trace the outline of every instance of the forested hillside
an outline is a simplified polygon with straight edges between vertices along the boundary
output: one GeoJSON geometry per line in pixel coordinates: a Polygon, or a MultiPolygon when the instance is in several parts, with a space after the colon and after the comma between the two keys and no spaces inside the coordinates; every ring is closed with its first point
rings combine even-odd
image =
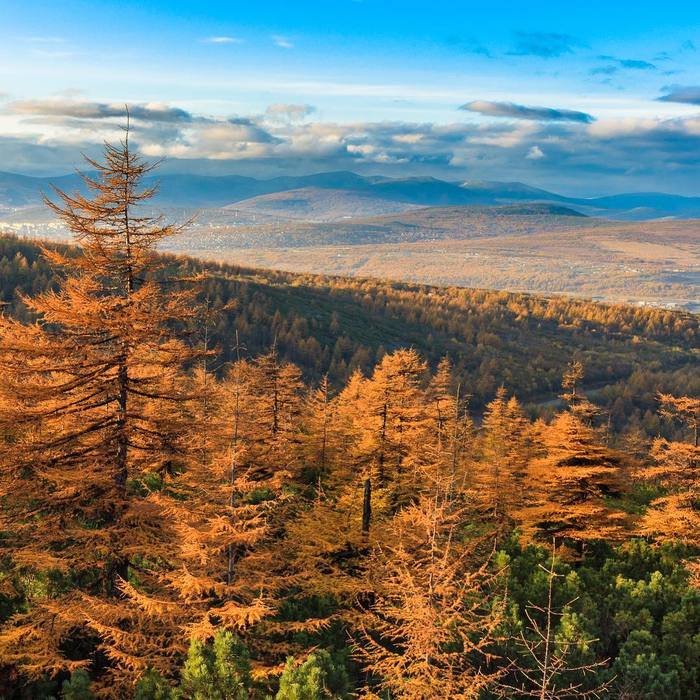
{"type": "MultiPolygon", "coordinates": [[[[327,374],[332,385],[338,387],[358,368],[368,373],[387,351],[412,346],[434,367],[447,354],[461,383],[469,388],[472,408],[480,412],[502,384],[510,387],[524,403],[545,403],[555,399],[566,363],[575,356],[587,365],[586,386],[596,389],[596,400],[612,410],[612,420],[620,430],[630,421],[646,424],[651,435],[660,430],[655,415],[655,391],[700,390],[696,369],[700,360],[698,316],[686,313],[492,291],[449,288],[284,273],[199,262],[190,258],[165,256],[155,278],[175,280],[205,274],[199,282],[199,301],[210,310],[187,323],[191,332],[201,335],[206,329],[223,362],[233,359],[236,331],[244,358],[269,351],[275,341],[281,357],[300,366],[306,379],[317,381],[327,374]],[[628,391],[631,380],[636,391],[628,391]]],[[[11,237],[0,237],[0,279],[7,312],[25,320],[29,318],[19,295],[38,293],[56,283],[55,274],[36,243],[11,237]]],[[[52,244],[50,248],[77,256],[77,249],[52,244]]]]}
{"type": "Polygon", "coordinates": [[[29,243],[4,238],[2,268],[8,311],[0,317],[0,697],[9,699],[260,700],[435,700],[603,698],[692,700],[700,695],[699,398],[691,379],[697,363],[697,320],[689,315],[501,293],[262,273],[157,255],[158,244],[178,230],[138,208],[153,194],[139,185],[148,170],[125,142],[107,150],[87,196],[64,194],[54,208],[82,246],[39,251],[29,243]],[[624,429],[587,397],[585,387],[628,378],[600,392],[620,414],[624,429]],[[558,399],[543,418],[529,417],[520,399],[541,394],[558,399]],[[646,424],[633,412],[636,386],[649,393],[646,424]]]}

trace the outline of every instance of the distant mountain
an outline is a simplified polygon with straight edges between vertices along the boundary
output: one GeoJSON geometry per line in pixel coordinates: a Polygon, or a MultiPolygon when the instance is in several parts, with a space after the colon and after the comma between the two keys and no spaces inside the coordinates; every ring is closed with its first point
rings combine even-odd
{"type": "Polygon", "coordinates": [[[0,172],[0,206],[13,207],[21,207],[40,203],[42,199],[42,193],[50,194],[52,183],[61,188],[72,190],[81,188],[83,181],[76,175],[67,175],[49,178],[27,176],[10,173],[0,172]]]}
{"type": "Polygon", "coordinates": [[[564,201],[568,198],[518,182],[480,181],[466,181],[461,184],[461,188],[469,191],[475,196],[480,196],[493,202],[522,200],[531,201],[564,201]]]}
{"type": "Polygon", "coordinates": [[[565,217],[588,218],[587,215],[570,207],[555,204],[534,202],[528,203],[507,205],[491,208],[491,211],[502,216],[548,216],[565,217]]]}
{"type": "MultiPolygon", "coordinates": [[[[567,197],[516,182],[474,181],[455,183],[428,177],[395,178],[362,176],[348,171],[339,171],[300,176],[283,176],[265,180],[241,176],[209,176],[186,174],[164,174],[146,179],[147,184],[160,183],[156,205],[197,208],[221,208],[244,202],[246,210],[256,209],[262,213],[297,219],[308,216],[310,220],[333,220],[347,216],[364,217],[406,211],[416,207],[479,206],[495,206],[529,202],[560,205],[591,215],[624,220],[639,220],[661,218],[700,218],[700,197],[687,197],[653,192],[623,194],[594,198],[577,198],[567,197]]],[[[0,207],[24,207],[41,203],[41,192],[49,193],[51,184],[67,190],[84,190],[84,185],[77,175],[39,178],[0,172],[0,207]]]]}
{"type": "Polygon", "coordinates": [[[596,198],[589,200],[581,200],[599,207],[620,209],[625,208],[629,209],[643,207],[663,209],[670,211],[692,208],[700,209],[700,197],[686,197],[654,192],[622,194],[596,198]]]}
{"type": "Polygon", "coordinates": [[[481,195],[473,193],[456,184],[432,178],[407,178],[405,179],[394,179],[377,182],[372,185],[372,192],[382,198],[428,206],[470,205],[487,203],[481,195]]]}
{"type": "Polygon", "coordinates": [[[147,181],[157,181],[159,185],[157,200],[160,204],[175,206],[223,207],[251,198],[306,188],[337,189],[352,191],[369,189],[371,186],[367,179],[353,173],[340,171],[303,176],[285,176],[264,180],[241,176],[212,176],[167,174],[147,179],[147,181]]]}
{"type": "Polygon", "coordinates": [[[377,216],[385,214],[405,212],[420,206],[413,204],[385,199],[370,192],[339,189],[325,189],[318,187],[307,187],[262,195],[228,205],[228,209],[289,219],[313,222],[327,222],[377,216]]]}
{"type": "Polygon", "coordinates": [[[662,193],[650,192],[643,193],[629,193],[589,199],[566,199],[568,203],[580,206],[589,213],[606,215],[606,212],[613,212],[613,218],[623,220],[641,220],[661,218],[700,218],[700,197],[687,197],[662,193]]]}

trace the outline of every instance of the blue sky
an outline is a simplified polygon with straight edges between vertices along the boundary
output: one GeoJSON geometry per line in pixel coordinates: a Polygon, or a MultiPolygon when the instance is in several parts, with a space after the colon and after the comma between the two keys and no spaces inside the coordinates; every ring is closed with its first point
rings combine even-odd
{"type": "Polygon", "coordinates": [[[267,175],[343,168],[368,173],[432,175],[453,179],[516,179],[562,191],[587,194],[640,189],[660,189],[700,195],[700,3],[625,1],[482,3],[452,1],[336,0],[325,2],[149,2],[0,0],[0,169],[36,173],[61,173],[76,164],[76,154],[116,135],[125,101],[134,107],[134,136],[147,156],[168,156],[168,170],[267,175]]]}

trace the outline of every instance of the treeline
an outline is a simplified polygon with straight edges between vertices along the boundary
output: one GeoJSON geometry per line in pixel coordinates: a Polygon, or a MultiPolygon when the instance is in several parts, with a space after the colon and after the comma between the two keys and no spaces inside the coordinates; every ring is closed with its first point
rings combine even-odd
{"type": "MultiPolygon", "coordinates": [[[[107,149],[88,198],[64,194],[55,209],[81,243],[82,255],[70,249],[48,251],[47,262],[63,272],[45,277],[53,287],[22,301],[25,320],[6,315],[0,319],[0,612],[0,693],[7,698],[267,699],[368,698],[426,700],[437,698],[696,698],[700,692],[700,593],[697,588],[700,398],[659,394],[655,408],[675,436],[621,450],[607,415],[585,397],[583,364],[570,361],[561,380],[563,405],[548,420],[530,419],[509,389],[496,388],[476,426],[469,411],[472,388],[445,357],[432,369],[415,349],[388,349],[368,372],[356,367],[344,383],[305,382],[301,368],[283,358],[279,341],[252,359],[241,351],[242,327],[226,361],[215,342],[214,330],[234,298],[214,298],[211,276],[155,254],[155,247],[177,229],[139,213],[138,205],[153,194],[137,187],[148,168],[129,151],[128,142],[107,149]],[[164,282],[170,264],[178,277],[164,282]]],[[[382,302],[408,315],[410,295],[401,285],[382,302]]],[[[324,292],[341,304],[358,291],[339,282],[324,292]]],[[[491,304],[483,301],[493,320],[514,300],[491,304]]],[[[670,331],[657,329],[659,347],[670,331]]],[[[367,309],[380,302],[367,293],[367,309]]]]}

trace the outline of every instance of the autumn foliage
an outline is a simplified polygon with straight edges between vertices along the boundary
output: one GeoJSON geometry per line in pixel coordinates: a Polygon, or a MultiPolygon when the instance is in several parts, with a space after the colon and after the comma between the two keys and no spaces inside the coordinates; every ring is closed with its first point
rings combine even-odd
{"type": "Polygon", "coordinates": [[[446,356],[433,368],[414,349],[386,351],[369,373],[356,369],[343,384],[326,378],[310,387],[298,366],[283,359],[276,343],[255,358],[246,353],[244,333],[230,338],[226,353],[209,341],[220,307],[196,304],[197,289],[212,280],[194,275],[165,278],[157,243],[180,230],[149,214],[145,205],[155,192],[139,185],[150,168],[129,149],[128,132],[120,146],[105,146],[104,162],[88,161],[95,174],[84,177],[91,196],[62,193],[47,203],[74,233],[80,254],[45,251],[59,280],[56,289],[23,299],[32,320],[0,317],[0,516],[3,600],[11,601],[0,632],[1,682],[19,689],[60,682],[67,692],[119,698],[293,698],[354,697],[403,699],[603,696],[624,676],[627,688],[641,684],[637,662],[609,661],[621,644],[587,636],[569,601],[556,608],[557,586],[579,586],[574,575],[589,554],[619,545],[640,558],[632,539],[640,534],[656,547],[684,545],[682,560],[692,569],[700,531],[698,474],[700,405],[695,397],[659,395],[660,413],[685,439],[657,437],[640,458],[623,448],[583,390],[584,366],[575,360],[563,379],[562,404],[536,420],[505,387],[498,388],[480,415],[470,415],[470,393],[446,356]],[[531,593],[547,598],[535,604],[519,589],[513,552],[523,561],[544,552],[531,593]]]}

